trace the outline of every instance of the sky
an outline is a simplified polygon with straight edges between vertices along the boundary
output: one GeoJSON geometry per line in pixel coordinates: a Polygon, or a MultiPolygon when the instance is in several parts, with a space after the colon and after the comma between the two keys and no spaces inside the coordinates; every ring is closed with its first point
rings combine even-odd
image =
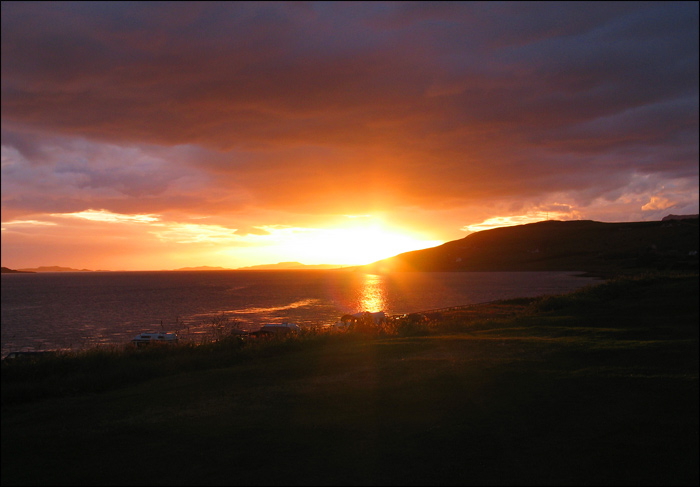
{"type": "Polygon", "coordinates": [[[197,266],[239,267],[288,261],[310,264],[362,264],[467,236],[477,230],[549,219],[617,222],[658,220],[669,214],[698,214],[698,2],[177,2],[2,2],[2,265],[13,269],[49,265],[112,270],[155,270],[197,266]]]}

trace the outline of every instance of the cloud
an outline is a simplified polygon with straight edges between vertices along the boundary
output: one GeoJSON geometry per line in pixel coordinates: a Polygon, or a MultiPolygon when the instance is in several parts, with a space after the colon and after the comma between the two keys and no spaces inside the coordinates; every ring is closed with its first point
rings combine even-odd
{"type": "Polygon", "coordinates": [[[183,224],[179,223],[172,223],[167,225],[162,225],[163,228],[155,228],[149,232],[155,235],[161,240],[166,241],[173,241],[177,243],[235,243],[242,240],[241,236],[236,234],[237,229],[231,229],[216,225],[183,224]]]}
{"type": "Polygon", "coordinates": [[[54,214],[50,216],[86,219],[90,221],[121,223],[125,222],[142,223],[147,223],[159,221],[158,217],[154,215],[147,215],[141,214],[131,215],[119,214],[111,212],[107,210],[95,210],[89,209],[84,211],[72,213],[54,214]]]}
{"type": "Polygon", "coordinates": [[[698,4],[690,2],[521,3],[463,2],[275,3],[263,2],[115,3],[2,3],[2,169],[3,219],[40,220],[40,215],[79,212],[100,207],[116,214],[159,214],[169,221],[189,223],[206,216],[206,224],[253,234],[268,225],[312,226],[338,215],[361,215],[384,211],[395,221],[411,221],[444,237],[459,235],[461,228],[491,219],[536,214],[548,205],[561,204],[573,209],[568,214],[619,220],[657,217],[652,197],[692,210],[698,199],[698,4]]]}
{"type": "Polygon", "coordinates": [[[3,225],[20,226],[30,226],[28,227],[37,226],[53,226],[58,225],[53,222],[34,220],[11,220],[9,221],[3,222],[3,225]]]}

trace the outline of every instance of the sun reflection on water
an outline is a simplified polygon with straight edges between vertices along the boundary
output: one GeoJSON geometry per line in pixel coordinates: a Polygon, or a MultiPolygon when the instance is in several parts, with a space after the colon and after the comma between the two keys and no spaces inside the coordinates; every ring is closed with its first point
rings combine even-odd
{"type": "Polygon", "coordinates": [[[359,303],[361,311],[376,312],[384,310],[386,306],[386,286],[385,279],[383,276],[371,274],[365,274],[364,279],[363,286],[360,290],[359,303]]]}

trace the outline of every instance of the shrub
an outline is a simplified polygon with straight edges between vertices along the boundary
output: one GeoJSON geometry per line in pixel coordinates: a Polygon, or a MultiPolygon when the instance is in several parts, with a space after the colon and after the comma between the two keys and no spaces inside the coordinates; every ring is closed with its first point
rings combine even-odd
{"type": "Polygon", "coordinates": [[[423,336],[428,335],[431,331],[430,321],[424,314],[412,313],[395,321],[394,329],[396,334],[400,336],[423,336]]]}

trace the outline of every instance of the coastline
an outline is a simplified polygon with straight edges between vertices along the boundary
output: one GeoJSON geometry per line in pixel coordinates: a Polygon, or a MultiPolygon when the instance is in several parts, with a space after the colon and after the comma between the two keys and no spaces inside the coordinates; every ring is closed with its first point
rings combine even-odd
{"type": "Polygon", "coordinates": [[[629,484],[696,485],[698,473],[698,278],[694,276],[650,276],[615,280],[563,295],[490,303],[445,314],[434,324],[408,324],[391,336],[365,329],[351,333],[311,334],[246,344],[232,338],[200,347],[163,347],[125,352],[92,350],[74,356],[22,364],[2,364],[3,484],[79,483],[136,485],[165,483],[191,485],[230,483],[233,471],[238,484],[287,484],[290,478],[307,485],[452,484],[625,485],[629,484]],[[153,469],[124,469],[130,458],[150,458],[153,469]],[[189,459],[183,467],[172,470],[172,458],[184,455],[189,459]],[[31,468],[39,457],[46,468],[31,468]],[[65,429],[71,431],[72,442],[65,442],[65,429]],[[470,460],[470,469],[460,467],[466,457],[470,460]]]}
{"type": "Polygon", "coordinates": [[[379,276],[321,270],[285,271],[214,271],[87,273],[51,273],[3,275],[2,355],[15,351],[24,351],[89,347],[93,344],[126,343],[139,333],[160,330],[161,320],[167,332],[182,331],[196,338],[208,333],[214,321],[223,318],[238,322],[245,331],[254,331],[264,324],[288,321],[307,328],[335,323],[341,316],[369,310],[383,310],[388,314],[416,313],[427,310],[527,295],[548,294],[576,289],[597,281],[575,277],[573,272],[499,273],[452,272],[435,274],[418,272],[379,276]]]}

